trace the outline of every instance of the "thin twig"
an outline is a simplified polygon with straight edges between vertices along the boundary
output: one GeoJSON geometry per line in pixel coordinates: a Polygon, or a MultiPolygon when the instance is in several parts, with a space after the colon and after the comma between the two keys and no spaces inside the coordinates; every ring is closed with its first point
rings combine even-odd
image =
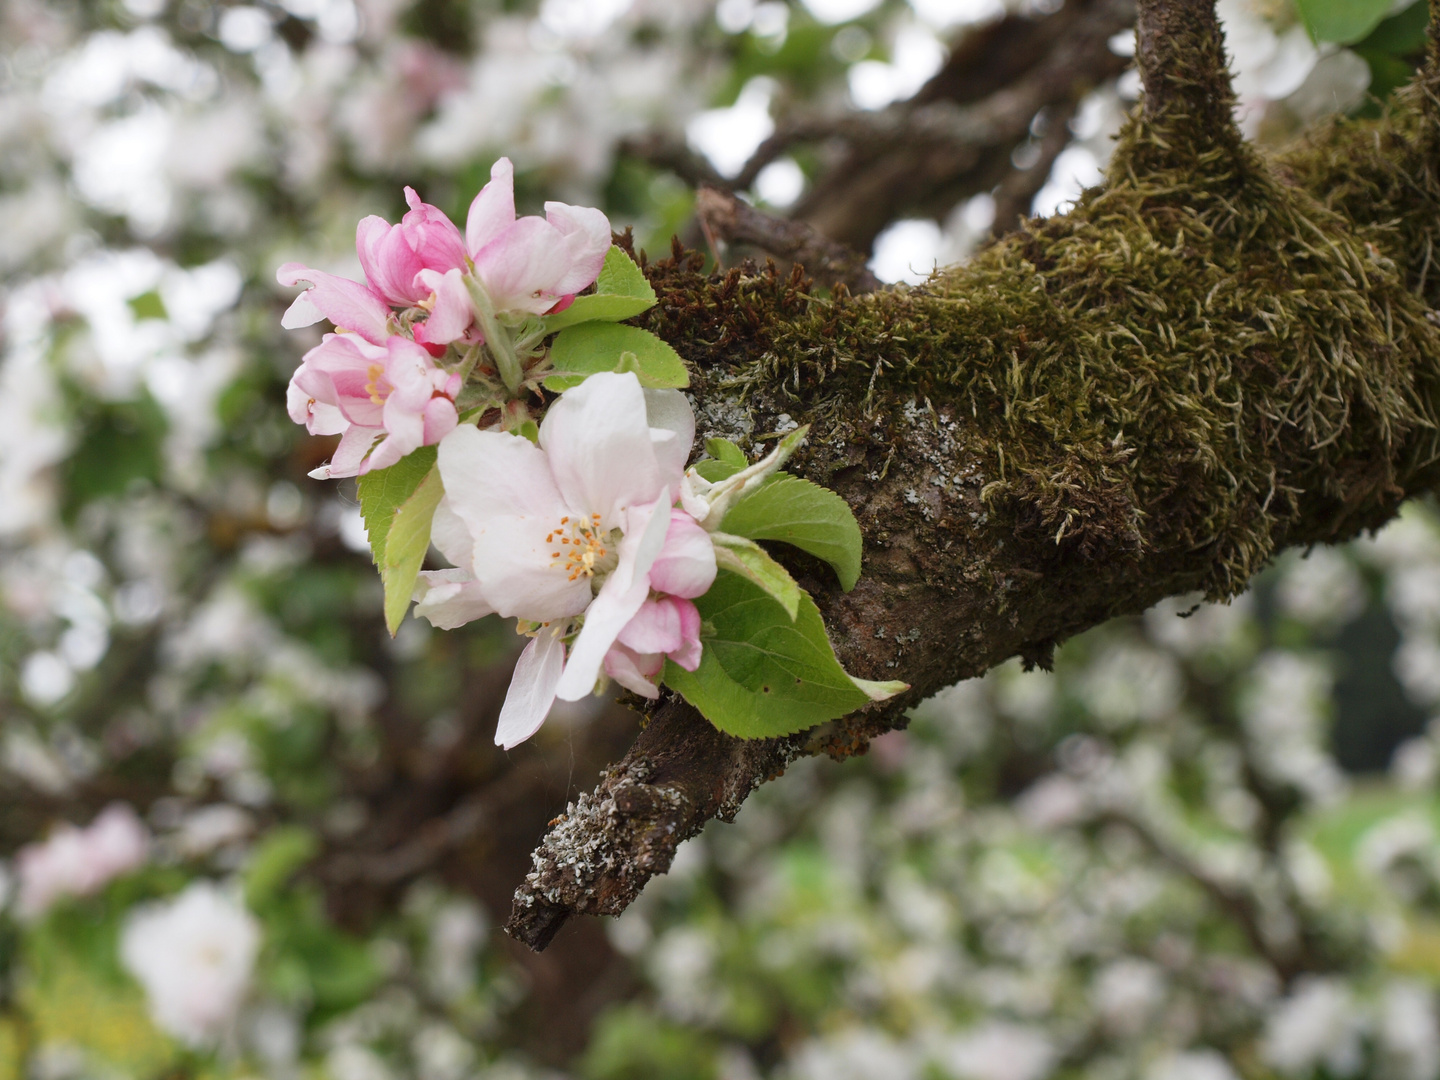
{"type": "Polygon", "coordinates": [[[883,285],[867,267],[864,255],[831,240],[804,222],[774,217],[756,209],[735,196],[712,187],[701,187],[696,197],[696,214],[707,236],[715,236],[729,243],[750,244],[776,256],[802,265],[810,276],[830,287],[843,283],[853,293],[873,292],[883,285]]]}

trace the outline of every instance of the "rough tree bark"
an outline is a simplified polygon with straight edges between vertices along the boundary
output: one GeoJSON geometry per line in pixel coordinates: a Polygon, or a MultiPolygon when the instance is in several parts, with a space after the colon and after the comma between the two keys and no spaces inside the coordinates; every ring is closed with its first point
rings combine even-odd
{"type": "Polygon", "coordinates": [[[1220,32],[1210,0],[1149,0],[1139,5],[1139,61],[1147,94],[1122,137],[1105,187],[1087,194],[1070,215],[1030,224],[922,288],[811,297],[802,277],[740,271],[707,279],[684,253],[647,268],[662,301],[646,322],[691,361],[699,429],[753,444],[793,419],[815,424],[794,469],[844,494],[866,533],[864,576],[851,594],[840,593],[817,564],[788,560],[821,609],[841,661],[860,677],[908,680],[913,690],[899,700],[790,738],[743,742],[718,733],[679,699],[662,698],[627,755],[553,824],[516,896],[508,931],[542,949],[571,914],[618,914],[712,816],[730,820],[749,793],[801,755],[862,753],[873,735],[905,724],[904,710],[922,697],[1016,655],[1044,666],[1059,641],[1115,616],[1140,612],[1166,596],[1198,590],[1215,599],[1235,594],[1282,547],[1341,541],[1391,518],[1405,498],[1437,484],[1436,392],[1440,392],[1440,286],[1431,272],[1440,190],[1436,182],[1436,45],[1424,74],[1382,121],[1331,123],[1282,156],[1262,160],[1234,128],[1220,32]]]}

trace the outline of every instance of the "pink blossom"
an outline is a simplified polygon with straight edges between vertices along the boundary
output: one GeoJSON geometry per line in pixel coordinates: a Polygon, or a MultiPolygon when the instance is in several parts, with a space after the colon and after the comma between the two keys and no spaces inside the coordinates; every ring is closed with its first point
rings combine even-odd
{"type": "Polygon", "coordinates": [[[667,656],[689,672],[697,668],[701,659],[700,614],[690,598],[701,596],[709,589],[717,573],[713,544],[707,532],[684,510],[673,507],[664,545],[650,569],[649,582],[653,592],[621,631],[604,659],[605,672],[626,688],[653,700],[659,694],[655,684],[667,656]]]}
{"type": "Polygon", "coordinates": [[[111,880],[140,866],[148,859],[150,844],[149,832],[128,804],[117,803],[105,808],[85,830],[66,823],[58,825],[45,842],[24,846],[16,855],[16,866],[19,879],[18,912],[22,918],[36,918],[62,897],[91,895],[111,880]]]}
{"type": "Polygon", "coordinates": [[[601,373],[562,395],[550,408],[540,428],[538,446],[516,436],[460,426],[440,444],[439,466],[447,503],[469,532],[471,549],[458,551],[485,604],[500,614],[540,625],[517,666],[497,730],[496,742],[508,748],[528,738],[540,727],[554,699],[578,700],[592,691],[608,651],[650,596],[652,566],[663,551],[672,520],[670,493],[677,487],[695,428],[688,404],[677,391],[644,391],[633,374],[601,373]],[[567,656],[563,639],[580,616],[584,618],[567,656]]]}
{"type": "MultiPolygon", "coordinates": [[[[458,229],[439,208],[422,202],[412,187],[404,190],[410,210],[396,226],[375,215],[364,218],[357,227],[356,249],[367,282],[358,282],[319,271],[294,262],[284,264],[277,273],[278,282],[288,287],[307,281],[310,287],[298,296],[281,320],[284,328],[300,328],[327,318],[340,330],[351,330],[373,344],[382,345],[393,331],[390,307],[433,307],[435,286],[420,281],[421,270],[443,275],[454,270],[456,285],[466,262],[465,244],[458,229]]],[[[441,342],[433,332],[421,343],[442,344],[459,337],[464,326],[441,342]]],[[[467,304],[466,326],[471,322],[467,304]]]]}
{"type": "Polygon", "coordinates": [[[459,421],[454,399],[460,388],[460,376],[440,369],[425,348],[394,334],[380,347],[351,334],[330,334],[306,354],[286,393],[290,416],[313,434],[343,435],[330,464],[314,473],[322,478],[350,476],[391,465],[420,446],[438,443],[459,421]]]}
{"type": "Polygon", "coordinates": [[[464,269],[466,253],[463,239],[458,229],[441,210],[420,200],[413,188],[405,187],[405,194],[410,210],[396,226],[375,215],[364,218],[357,227],[356,247],[369,287],[392,306],[412,306],[425,300],[433,290],[418,282],[417,275],[423,270],[444,272],[464,269]]]}
{"type": "Polygon", "coordinates": [[[474,309],[460,269],[452,269],[443,273],[425,268],[418,273],[417,280],[426,291],[426,299],[420,302],[420,306],[429,310],[428,319],[413,324],[412,331],[415,341],[425,346],[434,354],[438,346],[443,354],[443,346],[462,338],[477,343],[483,338],[474,324],[474,309]]]}
{"type": "Polygon", "coordinates": [[[282,318],[282,327],[294,329],[312,325],[322,319],[329,319],[337,329],[353,331],[372,344],[382,345],[391,332],[391,312],[384,298],[367,285],[310,268],[294,261],[281,266],[277,272],[277,281],[283,286],[293,286],[302,282],[310,282],[309,287],[298,296],[282,318]]]}
{"type": "Polygon", "coordinates": [[[692,671],[699,667],[702,651],[700,636],[701,620],[697,607],[689,599],[671,596],[649,598],[621,632],[605,656],[604,667],[607,674],[628,689],[653,700],[658,697],[657,681],[667,656],[684,669],[692,671]]]}
{"type": "Polygon", "coordinates": [[[465,241],[478,278],[496,311],[524,311],[540,315],[572,299],[574,295],[596,280],[611,243],[611,231],[607,216],[597,209],[546,202],[546,219],[533,216],[516,218],[513,185],[514,167],[508,158],[500,158],[492,168],[490,180],[472,202],[467,219],[465,241]]]}

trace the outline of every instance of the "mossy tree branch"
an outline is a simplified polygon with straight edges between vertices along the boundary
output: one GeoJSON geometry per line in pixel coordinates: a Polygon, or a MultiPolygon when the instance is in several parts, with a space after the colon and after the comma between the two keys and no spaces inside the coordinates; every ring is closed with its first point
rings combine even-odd
{"type": "Polygon", "coordinates": [[[711,279],[684,253],[647,269],[661,299],[647,323],[691,361],[700,431],[745,441],[779,426],[781,413],[815,426],[793,467],[848,498],[866,534],[865,573],[852,593],[840,593],[822,567],[794,558],[789,565],[817,600],[842,663],[862,678],[905,679],[914,689],[902,699],[793,738],[744,742],[718,734],[680,700],[662,700],[629,753],[560,819],[535,854],[535,869],[517,893],[509,932],[539,949],[572,913],[618,913],[711,817],[731,818],[748,793],[802,754],[862,752],[873,735],[905,723],[903,710],[920,698],[1017,655],[1044,665],[1058,642],[1118,615],[1139,613],[1166,596],[1198,590],[1217,600],[1235,594],[1281,548],[1344,540],[1389,519],[1407,496],[1432,489],[1440,477],[1435,398],[1440,391],[1440,267],[1433,266],[1440,197],[1433,167],[1436,130],[1431,72],[1382,121],[1333,121],[1277,159],[1263,160],[1234,130],[1219,34],[1208,6],[1188,0],[1150,0],[1141,60],[1152,95],[1122,135],[1107,181],[1067,215],[1032,223],[922,287],[824,299],[808,294],[800,275],[730,273],[711,279]]]}

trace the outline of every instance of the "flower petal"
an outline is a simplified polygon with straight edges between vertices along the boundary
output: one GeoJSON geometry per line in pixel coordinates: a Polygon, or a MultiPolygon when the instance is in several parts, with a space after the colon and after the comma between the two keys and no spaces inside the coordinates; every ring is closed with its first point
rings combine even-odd
{"type": "Polygon", "coordinates": [[[513,165],[508,157],[501,157],[491,168],[491,178],[473,200],[467,215],[465,243],[469,253],[474,255],[516,220],[513,187],[513,165]]]}
{"type": "Polygon", "coordinates": [[[423,445],[435,445],[458,426],[458,412],[452,400],[442,396],[433,396],[426,404],[423,410],[423,445]]]}
{"type": "Polygon", "coordinates": [[[664,654],[679,650],[683,644],[681,614],[678,608],[665,600],[647,599],[618,635],[617,642],[639,653],[654,654],[664,654]]]}
{"type": "Polygon", "coordinates": [[[669,598],[680,614],[682,643],[680,649],[671,651],[668,655],[678,665],[689,672],[698,669],[702,655],[701,628],[702,622],[698,609],[691,601],[679,598],[669,598]]]}
{"type": "Polygon", "coordinates": [[[662,491],[658,500],[649,506],[633,507],[628,511],[625,533],[620,543],[618,564],[585,612],[585,622],[572,647],[571,656],[556,692],[562,700],[578,700],[593,690],[605,655],[623,629],[644,603],[649,593],[648,571],[662,547],[668,526],[668,491],[662,491]]]}
{"type": "Polygon", "coordinates": [[[671,510],[671,519],[664,546],[650,571],[651,586],[657,591],[683,598],[696,598],[707,592],[715,579],[717,568],[714,546],[709,533],[684,510],[676,508],[671,510]]]}
{"type": "Polygon", "coordinates": [[[453,566],[469,571],[473,563],[473,541],[466,525],[451,508],[448,497],[442,497],[432,518],[431,533],[431,542],[453,566]]]}
{"type": "Polygon", "coordinates": [[[387,324],[390,312],[385,300],[364,284],[309,268],[292,261],[281,266],[277,272],[277,279],[281,285],[292,286],[302,281],[312,282],[306,295],[311,305],[340,328],[351,330],[372,343],[383,344],[388,336],[387,324]]]}
{"type": "Polygon", "coordinates": [[[427,269],[419,271],[417,278],[422,284],[427,295],[433,295],[435,303],[427,319],[413,326],[414,339],[422,344],[444,345],[461,338],[474,320],[474,310],[460,270],[452,269],[443,274],[427,269]]]}
{"type": "Polygon", "coordinates": [[[642,655],[618,643],[607,652],[604,663],[604,669],[607,675],[626,688],[651,700],[659,698],[659,688],[651,680],[663,667],[663,657],[657,654],[642,655]]]}
{"type": "Polygon", "coordinates": [[[555,481],[567,502],[590,513],[599,513],[605,531],[621,525],[623,511],[629,506],[652,503],[666,486],[665,477],[658,463],[646,419],[645,400],[635,374],[600,373],[587,378],[581,385],[562,394],[550,408],[540,426],[539,445],[547,453],[555,481]]]}
{"type": "Polygon", "coordinates": [[[500,615],[542,622],[569,617],[584,611],[591,598],[590,580],[582,575],[573,581],[553,563],[554,546],[544,538],[559,527],[561,518],[574,513],[557,490],[545,452],[521,437],[461,425],[441,440],[438,458],[440,473],[450,507],[468,527],[474,543],[474,570],[487,597],[500,615]]]}
{"type": "Polygon", "coordinates": [[[493,613],[482,593],[479,584],[469,572],[461,569],[421,571],[414,592],[414,616],[425,618],[438,629],[452,629],[493,613]]]}
{"type": "Polygon", "coordinates": [[[517,662],[497,726],[495,743],[507,750],[530,738],[542,725],[555,699],[555,692],[565,664],[563,642],[548,632],[543,631],[526,646],[517,662]]]}
{"type": "Polygon", "coordinates": [[[352,424],[345,432],[333,455],[330,463],[313,470],[308,474],[311,478],[322,479],[340,478],[358,475],[361,470],[361,466],[375,439],[384,434],[383,429],[352,424]]]}
{"type": "Polygon", "coordinates": [[[570,266],[552,287],[561,295],[576,293],[587,287],[596,280],[612,242],[612,231],[607,216],[599,209],[575,206],[557,202],[546,202],[545,207],[547,221],[564,237],[570,266]]]}
{"type": "Polygon", "coordinates": [[[551,224],[537,217],[527,216],[516,221],[474,254],[475,273],[490,296],[497,311],[524,311],[541,315],[554,306],[563,294],[555,288],[570,267],[570,256],[564,239],[551,224]]]}
{"type": "Polygon", "coordinates": [[[380,295],[390,305],[404,306],[423,298],[423,294],[417,294],[412,286],[415,275],[425,265],[406,239],[404,233],[378,216],[370,215],[360,221],[357,227],[356,248],[362,270],[371,289],[380,295]]]}
{"type": "Polygon", "coordinates": [[[647,422],[651,429],[655,453],[664,473],[665,483],[673,490],[677,487],[689,459],[695,436],[695,421],[693,411],[687,398],[680,391],[672,389],[644,389],[647,422]],[[672,432],[672,438],[656,438],[657,432],[672,432]]]}
{"type": "Polygon", "coordinates": [[[287,329],[297,329],[307,327],[325,319],[325,315],[309,298],[308,288],[297,296],[282,316],[281,327],[287,329]]]}

